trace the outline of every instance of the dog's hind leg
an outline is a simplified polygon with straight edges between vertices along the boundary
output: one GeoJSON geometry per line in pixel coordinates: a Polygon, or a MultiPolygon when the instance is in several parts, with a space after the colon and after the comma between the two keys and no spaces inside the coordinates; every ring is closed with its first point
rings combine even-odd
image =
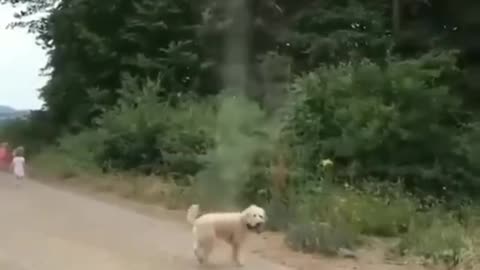
{"type": "Polygon", "coordinates": [[[213,239],[203,239],[200,241],[195,241],[194,243],[193,250],[194,248],[194,253],[199,263],[202,264],[208,263],[208,260],[213,249],[213,243],[214,245],[213,239]]]}
{"type": "Polygon", "coordinates": [[[194,252],[195,257],[196,255],[197,260],[200,264],[204,264],[205,262],[205,256],[203,250],[195,243],[193,248],[194,252]]]}

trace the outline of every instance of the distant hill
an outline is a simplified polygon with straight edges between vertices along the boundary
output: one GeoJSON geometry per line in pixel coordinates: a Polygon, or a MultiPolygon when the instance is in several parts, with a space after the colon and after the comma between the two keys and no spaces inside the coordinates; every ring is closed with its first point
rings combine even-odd
{"type": "Polygon", "coordinates": [[[17,112],[16,111],[15,109],[8,106],[2,105],[0,105],[0,114],[13,113],[17,112]]]}
{"type": "Polygon", "coordinates": [[[8,106],[2,105],[0,105],[0,122],[17,118],[19,118],[27,116],[30,112],[31,111],[25,110],[15,110],[15,109],[8,106]]]}

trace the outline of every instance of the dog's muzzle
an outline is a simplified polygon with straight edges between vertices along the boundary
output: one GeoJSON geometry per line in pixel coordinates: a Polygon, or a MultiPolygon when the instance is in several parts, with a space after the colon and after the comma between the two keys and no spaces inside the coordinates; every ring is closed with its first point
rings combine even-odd
{"type": "Polygon", "coordinates": [[[254,232],[259,233],[263,232],[264,227],[264,223],[260,222],[254,225],[250,224],[247,224],[247,228],[249,231],[253,231],[254,232]]]}

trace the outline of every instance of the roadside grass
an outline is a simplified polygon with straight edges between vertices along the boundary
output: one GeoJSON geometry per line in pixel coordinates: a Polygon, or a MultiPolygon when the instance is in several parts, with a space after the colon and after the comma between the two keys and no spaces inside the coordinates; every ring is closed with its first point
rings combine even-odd
{"type": "Polygon", "coordinates": [[[111,193],[126,198],[146,203],[156,204],[160,203],[169,209],[182,209],[188,206],[191,202],[192,194],[190,187],[181,187],[174,184],[172,180],[166,178],[154,177],[148,177],[122,173],[106,174],[102,174],[100,170],[90,166],[79,166],[77,162],[61,154],[53,152],[45,152],[37,156],[31,161],[29,165],[32,177],[45,181],[55,181],[70,185],[81,186],[97,192],[111,193]]]}

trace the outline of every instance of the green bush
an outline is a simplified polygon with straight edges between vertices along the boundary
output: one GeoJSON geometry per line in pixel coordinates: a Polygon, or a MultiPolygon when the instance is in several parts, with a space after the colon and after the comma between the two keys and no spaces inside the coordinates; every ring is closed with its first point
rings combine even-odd
{"type": "Polygon", "coordinates": [[[10,120],[5,120],[0,123],[0,141],[4,141],[9,142],[10,146],[15,147],[22,145],[25,147],[27,156],[38,153],[43,147],[54,142],[55,137],[60,133],[58,128],[53,122],[48,112],[41,110],[36,111],[31,111],[25,118],[21,118],[10,120]]]}
{"type": "Polygon", "coordinates": [[[117,105],[103,114],[97,121],[99,132],[104,141],[97,154],[97,162],[106,169],[125,170],[134,170],[146,173],[164,174],[168,173],[184,175],[193,175],[203,166],[197,157],[205,153],[212,143],[210,130],[213,126],[214,114],[213,107],[207,102],[194,102],[190,98],[176,99],[160,99],[163,89],[159,81],[147,81],[138,89],[137,85],[127,80],[119,91],[121,95],[117,105]]]}
{"type": "Polygon", "coordinates": [[[391,60],[383,67],[366,60],[353,64],[349,63],[333,67],[322,67],[296,80],[291,87],[294,98],[286,130],[300,167],[313,174],[317,174],[319,161],[326,158],[334,159],[337,169],[336,178],[343,181],[352,182],[367,178],[397,181],[397,179],[404,179],[407,186],[413,190],[440,194],[456,190],[467,192],[478,185],[478,181],[474,181],[472,166],[466,162],[466,154],[461,151],[464,147],[460,139],[465,131],[460,121],[466,120],[465,114],[461,113],[462,105],[459,98],[451,92],[443,77],[447,74],[455,74],[455,59],[448,54],[436,55],[432,53],[415,60],[391,60]]]}
{"type": "Polygon", "coordinates": [[[298,251],[316,253],[322,253],[328,255],[337,255],[340,249],[348,249],[350,250],[356,247],[359,241],[358,235],[356,233],[337,225],[332,227],[330,224],[313,221],[306,219],[291,224],[289,228],[288,228],[285,241],[291,248],[298,251]]]}
{"type": "Polygon", "coordinates": [[[95,127],[83,130],[76,134],[68,134],[60,138],[56,147],[51,149],[39,157],[39,160],[54,159],[64,159],[64,171],[64,175],[74,174],[74,167],[80,170],[87,168],[111,172],[120,171],[128,171],[146,174],[169,174],[180,179],[188,175],[195,175],[204,165],[204,161],[200,159],[213,144],[212,133],[215,118],[214,107],[209,101],[197,102],[188,97],[172,99],[162,98],[162,88],[159,81],[147,81],[139,85],[132,82],[133,78],[127,78],[119,91],[121,97],[116,105],[102,114],[95,122],[95,127]]]}
{"type": "Polygon", "coordinates": [[[266,173],[269,158],[275,146],[273,138],[278,130],[277,122],[272,120],[260,107],[257,103],[253,102],[241,94],[232,94],[228,91],[218,97],[216,101],[217,106],[214,139],[214,146],[203,156],[207,166],[196,175],[198,195],[203,205],[220,205],[226,208],[234,208],[241,204],[265,199],[268,177],[266,173]]]}
{"type": "Polygon", "coordinates": [[[62,180],[66,180],[80,176],[84,176],[90,174],[100,174],[100,169],[94,163],[90,163],[80,159],[74,154],[70,154],[62,151],[57,147],[44,148],[40,153],[33,156],[33,157],[29,162],[29,166],[34,169],[34,174],[40,175],[53,176],[62,180]]]}
{"type": "Polygon", "coordinates": [[[104,138],[102,138],[101,133],[94,129],[86,130],[82,132],[75,135],[66,135],[62,137],[58,140],[58,151],[65,156],[69,156],[77,161],[77,166],[81,168],[95,167],[95,159],[97,152],[102,146],[104,142],[104,138]]]}
{"type": "Polygon", "coordinates": [[[294,206],[288,204],[278,199],[271,199],[266,206],[265,209],[268,215],[267,228],[272,231],[286,231],[289,227],[291,222],[295,220],[295,215],[294,206]]]}
{"type": "Polygon", "coordinates": [[[351,195],[346,197],[345,205],[343,211],[352,218],[351,222],[361,233],[369,235],[383,236],[387,237],[396,236],[406,231],[412,216],[415,211],[415,205],[409,199],[403,199],[393,200],[388,203],[384,202],[381,198],[365,195],[351,195]]]}
{"type": "Polygon", "coordinates": [[[288,245],[295,250],[307,252],[318,252],[330,255],[335,255],[340,248],[353,249],[359,243],[360,237],[360,231],[352,223],[353,218],[343,211],[343,197],[337,197],[338,194],[334,191],[333,187],[327,187],[327,185],[324,185],[306,189],[297,194],[297,197],[292,201],[295,205],[293,217],[287,225],[286,236],[285,240],[288,245]]]}
{"type": "Polygon", "coordinates": [[[442,217],[437,213],[430,215],[424,215],[418,218],[417,223],[413,223],[408,233],[403,236],[400,243],[395,249],[403,255],[409,255],[420,256],[435,263],[445,263],[449,265],[455,265],[462,261],[468,247],[467,237],[465,228],[453,218],[444,213],[442,217]]]}
{"type": "Polygon", "coordinates": [[[303,192],[296,196],[301,196],[297,203],[300,211],[323,222],[336,226],[338,224],[346,224],[355,231],[362,234],[391,237],[392,236],[398,236],[407,231],[412,218],[415,214],[417,204],[407,196],[396,198],[388,198],[373,194],[369,194],[350,188],[339,187],[334,185],[322,184],[312,189],[303,192]]]}

